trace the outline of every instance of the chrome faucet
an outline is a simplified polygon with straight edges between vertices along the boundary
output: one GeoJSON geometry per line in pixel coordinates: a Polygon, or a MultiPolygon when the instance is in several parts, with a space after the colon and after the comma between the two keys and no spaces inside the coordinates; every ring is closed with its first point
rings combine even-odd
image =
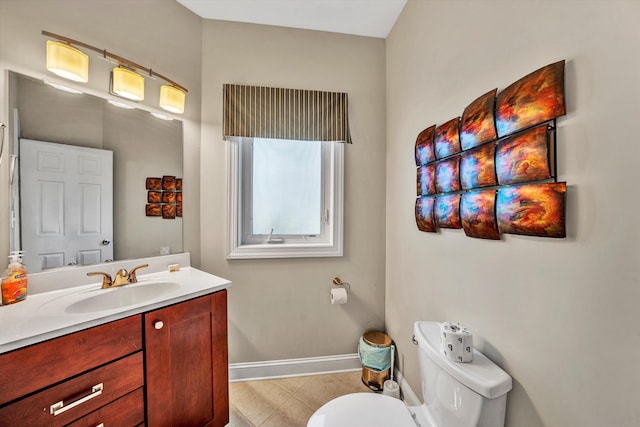
{"type": "Polygon", "coordinates": [[[145,268],[149,266],[148,264],[144,264],[132,269],[128,274],[126,269],[119,269],[113,281],[109,274],[102,272],[91,272],[87,273],[87,276],[102,276],[102,289],[103,289],[121,286],[137,282],[136,271],[142,268],[145,268]]]}

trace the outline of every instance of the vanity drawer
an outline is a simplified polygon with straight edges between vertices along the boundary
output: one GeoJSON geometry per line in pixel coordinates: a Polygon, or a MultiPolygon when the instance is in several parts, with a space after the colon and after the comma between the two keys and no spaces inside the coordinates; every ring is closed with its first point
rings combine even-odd
{"type": "Polygon", "coordinates": [[[143,386],[144,381],[142,351],[76,377],[15,402],[0,409],[0,418],[2,425],[13,426],[45,426],[52,427],[65,425],[78,419],[143,386]],[[58,415],[51,414],[54,405],[63,400],[63,409],[57,409],[58,415]],[[96,390],[95,386],[101,386],[101,391],[96,390]]]}
{"type": "Polygon", "coordinates": [[[89,414],[66,426],[69,427],[95,427],[102,424],[106,427],[110,426],[127,427],[135,427],[144,423],[144,398],[143,389],[140,388],[89,414]]]}
{"type": "Polygon", "coordinates": [[[16,399],[33,392],[142,349],[142,323],[141,314],[130,317],[47,341],[0,355],[0,405],[16,399]]]}

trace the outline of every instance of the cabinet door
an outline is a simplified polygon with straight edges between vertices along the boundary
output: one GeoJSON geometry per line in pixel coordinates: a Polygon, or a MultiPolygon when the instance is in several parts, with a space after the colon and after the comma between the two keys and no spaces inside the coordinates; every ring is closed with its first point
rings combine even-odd
{"type": "Polygon", "coordinates": [[[213,294],[154,311],[145,314],[145,346],[147,409],[147,427],[170,426],[226,426],[229,418],[228,387],[227,313],[226,289],[213,294]]]}

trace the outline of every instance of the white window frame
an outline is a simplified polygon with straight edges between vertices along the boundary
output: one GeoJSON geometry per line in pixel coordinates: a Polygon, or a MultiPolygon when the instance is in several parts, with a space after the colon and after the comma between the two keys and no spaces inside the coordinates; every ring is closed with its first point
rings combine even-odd
{"type": "Polygon", "coordinates": [[[227,140],[227,197],[227,259],[288,258],[319,257],[338,257],[343,256],[344,164],[344,143],[334,142],[323,148],[323,154],[328,149],[328,155],[323,157],[323,177],[325,220],[325,235],[314,238],[303,238],[295,239],[285,238],[283,243],[266,243],[267,238],[249,243],[243,243],[243,228],[251,225],[245,221],[241,221],[241,201],[242,196],[241,180],[251,176],[241,166],[241,139],[227,140]]]}

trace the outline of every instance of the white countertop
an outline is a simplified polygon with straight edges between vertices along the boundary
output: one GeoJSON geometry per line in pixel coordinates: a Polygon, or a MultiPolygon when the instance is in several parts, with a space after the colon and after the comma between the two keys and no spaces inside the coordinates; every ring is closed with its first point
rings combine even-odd
{"type": "Polygon", "coordinates": [[[65,282],[72,282],[69,276],[70,271],[78,277],[86,277],[86,270],[103,271],[112,274],[120,268],[130,268],[147,262],[151,264],[151,274],[142,274],[144,270],[138,270],[138,283],[126,285],[124,287],[147,286],[151,287],[158,282],[171,282],[179,284],[177,288],[157,297],[123,307],[83,313],[69,313],[64,309],[74,303],[101,292],[117,292],[117,289],[101,290],[101,281],[96,283],[97,277],[91,277],[93,283],[53,290],[32,293],[28,292],[26,300],[15,304],[0,306],[0,354],[26,346],[109,322],[152,310],[225,289],[231,285],[230,281],[188,266],[188,258],[182,257],[178,259],[184,262],[179,271],[169,272],[163,266],[175,259],[164,257],[156,257],[162,261],[157,263],[155,258],[125,261],[128,267],[122,267],[122,262],[57,272],[38,273],[35,282],[48,283],[41,288],[49,288],[63,277],[65,282]]]}

